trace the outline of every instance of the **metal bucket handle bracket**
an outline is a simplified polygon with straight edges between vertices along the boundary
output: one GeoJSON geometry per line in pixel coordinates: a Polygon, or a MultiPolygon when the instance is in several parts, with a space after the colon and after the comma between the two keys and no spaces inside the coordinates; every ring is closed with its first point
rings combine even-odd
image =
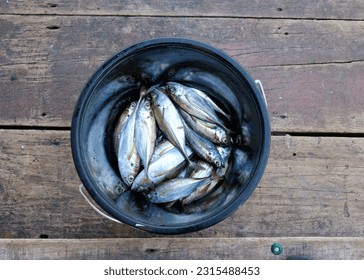
{"type": "Polygon", "coordinates": [[[255,82],[258,86],[262,96],[266,105],[266,107],[268,107],[267,102],[267,101],[264,89],[261,81],[259,80],[255,80],[255,82]]]}
{"type": "Polygon", "coordinates": [[[122,224],[120,221],[115,219],[99,209],[89,197],[85,192],[85,188],[82,183],[79,187],[79,190],[81,194],[88,203],[97,213],[106,218],[112,221],[117,223],[122,224]]]}

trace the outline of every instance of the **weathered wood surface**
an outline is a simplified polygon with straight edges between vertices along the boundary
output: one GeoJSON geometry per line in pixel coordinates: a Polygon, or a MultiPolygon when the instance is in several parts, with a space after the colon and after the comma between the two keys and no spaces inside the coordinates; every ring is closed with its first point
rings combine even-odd
{"type": "Polygon", "coordinates": [[[262,17],[277,18],[314,18],[337,19],[364,19],[364,3],[360,0],[337,0],[321,1],[299,0],[294,1],[288,0],[259,0],[261,1],[238,0],[220,1],[222,0],[203,1],[187,0],[189,1],[167,0],[127,0],[121,1],[117,0],[95,1],[73,1],[69,0],[63,1],[56,0],[52,1],[18,0],[0,1],[0,13],[5,14],[33,14],[82,15],[115,15],[152,16],[223,17],[249,17],[258,18],[262,17]]]}
{"type": "MultiPolygon", "coordinates": [[[[269,162],[260,184],[244,205],[230,217],[216,225],[202,231],[181,235],[185,237],[264,237],[310,236],[333,237],[364,237],[364,195],[363,191],[364,155],[364,138],[300,137],[287,136],[273,136],[269,162]]],[[[71,157],[69,135],[69,131],[9,130],[0,130],[0,238],[79,238],[152,237],[157,235],[136,230],[126,225],[117,224],[101,217],[92,209],[78,192],[79,181],[71,157]]]]}
{"type": "Polygon", "coordinates": [[[144,239],[136,238],[112,239],[56,240],[30,240],[24,239],[12,240],[6,239],[0,240],[0,258],[14,260],[23,259],[60,259],[65,260],[88,259],[98,259],[115,260],[119,259],[166,260],[186,259],[193,260],[214,259],[252,259],[256,260],[303,259],[348,260],[364,259],[364,238],[319,238],[315,237],[297,238],[288,237],[272,238],[156,238],[144,239]],[[271,251],[272,244],[278,242],[283,248],[281,255],[274,255],[271,251]]]}
{"type": "Polygon", "coordinates": [[[364,122],[364,101],[363,97],[364,80],[361,75],[364,71],[364,21],[325,21],[269,19],[198,18],[148,17],[32,16],[2,16],[0,18],[0,125],[34,126],[69,126],[74,106],[83,86],[99,65],[116,52],[138,41],[156,37],[171,36],[183,36],[212,44],[228,53],[250,72],[253,77],[261,79],[265,87],[272,121],[272,130],[291,132],[316,132],[361,133],[364,122]]]}
{"type": "Polygon", "coordinates": [[[283,0],[239,1],[196,1],[136,0],[74,1],[38,1],[0,1],[0,128],[10,128],[0,130],[0,259],[232,259],[364,259],[364,195],[363,190],[364,152],[364,100],[363,96],[364,80],[364,2],[360,0],[294,1],[283,0]],[[208,43],[225,51],[250,72],[253,78],[262,80],[266,91],[273,134],[316,135],[311,137],[273,136],[270,159],[265,173],[259,185],[249,200],[229,218],[208,229],[178,236],[159,236],[108,221],[95,213],[78,192],[79,179],[73,164],[70,148],[69,128],[74,106],[83,86],[99,65],[116,52],[136,42],[152,38],[173,36],[186,37],[208,43]],[[273,242],[282,243],[284,250],[280,256],[274,256],[269,250],[273,242]],[[354,135],[360,137],[318,137],[326,133],[354,135]],[[50,127],[57,130],[30,130],[29,126],[38,127],[50,127]]]}

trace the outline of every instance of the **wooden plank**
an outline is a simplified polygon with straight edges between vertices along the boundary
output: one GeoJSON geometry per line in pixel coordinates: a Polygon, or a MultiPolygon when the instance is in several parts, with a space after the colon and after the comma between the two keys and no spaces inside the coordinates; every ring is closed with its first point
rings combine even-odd
{"type": "Polygon", "coordinates": [[[18,260],[51,259],[70,260],[83,259],[102,259],[109,260],[132,259],[153,260],[168,259],[172,260],[183,259],[193,260],[212,259],[216,260],[233,259],[275,260],[284,259],[313,259],[336,260],[352,260],[364,258],[364,238],[345,238],[285,237],[275,238],[267,237],[265,238],[156,238],[144,239],[136,238],[114,239],[72,239],[68,240],[62,239],[50,240],[4,239],[0,240],[0,259],[18,260]],[[270,248],[274,242],[282,245],[284,251],[279,255],[273,255],[270,248]]]}
{"type": "MultiPolygon", "coordinates": [[[[318,236],[327,237],[362,237],[364,233],[364,195],[362,187],[364,182],[363,176],[364,168],[364,138],[301,137],[273,136],[269,162],[261,182],[244,205],[231,216],[216,225],[201,231],[182,235],[182,237],[283,237],[287,236],[298,237],[318,236]]],[[[89,238],[150,237],[157,236],[127,226],[114,223],[101,217],[92,209],[78,192],[79,180],[73,165],[70,149],[69,132],[65,131],[9,130],[0,130],[0,238],[89,238]]]]}
{"type": "Polygon", "coordinates": [[[363,97],[364,79],[362,79],[362,74],[364,70],[364,62],[355,62],[357,63],[296,66],[247,68],[254,77],[261,79],[263,83],[268,103],[268,109],[271,119],[271,130],[274,132],[280,131],[287,132],[311,132],[356,133],[363,133],[364,121],[364,101],[363,97]]]}
{"type": "Polygon", "coordinates": [[[364,81],[359,74],[363,72],[364,40],[364,22],[338,21],[312,21],[278,20],[175,18],[79,17],[0,16],[0,91],[2,95],[0,101],[0,121],[1,125],[69,126],[74,106],[83,86],[99,65],[114,53],[136,42],[154,37],[173,36],[181,36],[188,37],[211,44],[225,51],[250,71],[254,78],[259,78],[264,82],[271,113],[273,131],[288,131],[303,132],[312,131],[335,132],[362,132],[364,120],[362,90],[364,81]]]}
{"type": "Polygon", "coordinates": [[[186,1],[170,0],[156,0],[152,1],[140,0],[125,0],[121,3],[117,0],[106,0],[101,3],[97,1],[73,1],[69,0],[65,1],[36,1],[12,0],[0,2],[0,13],[5,14],[37,14],[78,15],[107,15],[160,16],[184,16],[189,17],[193,16],[206,17],[247,17],[292,18],[314,18],[337,19],[363,19],[364,3],[360,0],[347,1],[343,0],[317,1],[315,2],[308,0],[295,1],[287,0],[270,0],[250,1],[246,0],[242,1],[238,0],[223,1],[219,0],[205,1],[200,1],[190,0],[186,1]]]}

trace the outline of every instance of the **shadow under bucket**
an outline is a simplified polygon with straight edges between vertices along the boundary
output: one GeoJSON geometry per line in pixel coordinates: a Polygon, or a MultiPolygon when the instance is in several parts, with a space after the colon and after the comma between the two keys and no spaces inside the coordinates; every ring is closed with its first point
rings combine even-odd
{"type": "Polygon", "coordinates": [[[268,159],[270,143],[270,124],[265,99],[254,81],[240,65],[226,54],[204,43],[182,38],[161,38],[138,43],[114,55],[97,70],[85,86],[76,105],[72,121],[71,134],[72,154],[79,177],[90,195],[103,210],[118,221],[140,229],[156,233],[169,234],[177,234],[200,230],[218,223],[236,211],[249,197],[257,186],[265,168],[268,159]],[[181,209],[150,203],[142,194],[129,190],[125,191],[119,175],[117,160],[113,147],[113,132],[120,114],[130,102],[138,100],[141,87],[167,83],[167,81],[175,81],[204,91],[233,117],[228,127],[237,133],[225,177],[216,189],[205,197],[181,209]]]}

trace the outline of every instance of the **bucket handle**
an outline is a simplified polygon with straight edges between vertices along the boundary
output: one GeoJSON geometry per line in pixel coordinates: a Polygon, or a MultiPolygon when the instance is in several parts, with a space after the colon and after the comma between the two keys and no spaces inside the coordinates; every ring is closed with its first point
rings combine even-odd
{"type": "Polygon", "coordinates": [[[267,108],[268,106],[267,101],[264,90],[262,83],[260,80],[255,80],[255,82],[258,86],[262,96],[266,105],[267,108]]]}
{"type": "Polygon", "coordinates": [[[87,191],[82,183],[79,187],[79,190],[81,194],[88,203],[97,213],[106,218],[114,222],[122,224],[121,222],[113,218],[109,215],[99,209],[89,197],[89,194],[86,194],[85,191],[87,191]]]}

